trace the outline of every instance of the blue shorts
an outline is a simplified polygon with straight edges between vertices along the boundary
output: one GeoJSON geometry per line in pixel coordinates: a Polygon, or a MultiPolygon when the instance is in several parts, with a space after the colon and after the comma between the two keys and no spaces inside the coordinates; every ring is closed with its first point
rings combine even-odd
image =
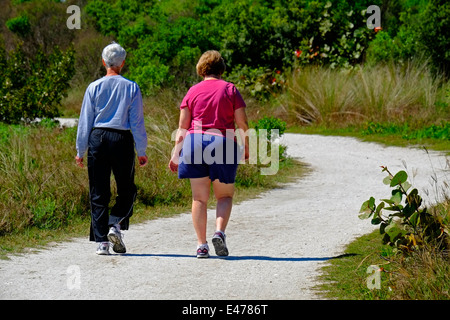
{"type": "Polygon", "coordinates": [[[242,153],[237,143],[232,139],[228,139],[224,137],[215,135],[198,133],[191,133],[186,136],[180,156],[180,161],[178,169],[178,176],[180,179],[185,178],[197,178],[208,177],[213,181],[216,179],[223,183],[234,183],[236,175],[238,164],[241,157],[242,153]]]}

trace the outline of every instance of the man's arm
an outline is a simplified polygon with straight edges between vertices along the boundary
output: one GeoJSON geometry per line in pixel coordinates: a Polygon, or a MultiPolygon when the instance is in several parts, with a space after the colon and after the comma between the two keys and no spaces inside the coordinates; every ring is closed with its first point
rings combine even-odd
{"type": "Polygon", "coordinates": [[[95,114],[94,106],[91,99],[90,94],[89,86],[86,91],[83,99],[82,106],[78,123],[76,143],[77,154],[75,158],[78,166],[83,167],[83,158],[86,151],[88,147],[89,136],[93,126],[95,114]]]}
{"type": "Polygon", "coordinates": [[[147,136],[145,128],[145,124],[143,110],[143,106],[142,95],[140,89],[136,84],[137,90],[135,98],[129,110],[129,120],[132,133],[134,138],[139,164],[142,167],[146,165],[148,161],[146,154],[147,144],[147,136]]]}

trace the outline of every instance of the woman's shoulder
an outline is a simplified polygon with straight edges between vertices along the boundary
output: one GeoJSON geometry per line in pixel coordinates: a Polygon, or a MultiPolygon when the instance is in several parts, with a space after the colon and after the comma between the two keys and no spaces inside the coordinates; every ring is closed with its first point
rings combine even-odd
{"type": "Polygon", "coordinates": [[[204,80],[198,83],[192,87],[190,88],[200,88],[207,87],[230,88],[235,88],[235,87],[234,83],[226,81],[227,80],[222,79],[219,79],[215,80],[204,80]]]}

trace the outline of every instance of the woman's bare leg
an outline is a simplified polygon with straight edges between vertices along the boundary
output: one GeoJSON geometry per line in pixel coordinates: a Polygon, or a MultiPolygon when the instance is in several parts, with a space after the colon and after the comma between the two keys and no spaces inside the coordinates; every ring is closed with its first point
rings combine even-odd
{"type": "Polygon", "coordinates": [[[218,180],[213,180],[213,188],[215,196],[217,200],[216,211],[216,230],[224,232],[226,228],[231,214],[232,204],[232,200],[234,193],[234,184],[228,184],[222,183],[218,180]]]}
{"type": "Polygon", "coordinates": [[[207,217],[207,204],[209,197],[211,181],[208,176],[203,178],[190,178],[193,199],[192,204],[192,217],[194,228],[197,235],[198,245],[207,243],[206,237],[207,217]]]}

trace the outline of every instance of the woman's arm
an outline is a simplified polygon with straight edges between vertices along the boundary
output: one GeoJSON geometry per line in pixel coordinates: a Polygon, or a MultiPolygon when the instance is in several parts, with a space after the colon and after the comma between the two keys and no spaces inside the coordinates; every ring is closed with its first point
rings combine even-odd
{"type": "Polygon", "coordinates": [[[179,158],[180,153],[182,148],[184,139],[189,128],[191,123],[191,113],[189,108],[185,107],[180,112],[179,127],[176,134],[175,142],[175,146],[172,151],[172,155],[169,164],[169,168],[172,172],[176,172],[178,168],[179,158]]]}
{"type": "Polygon", "coordinates": [[[244,160],[248,160],[249,158],[249,140],[247,132],[248,130],[248,121],[244,106],[240,108],[236,109],[234,114],[235,118],[235,122],[238,128],[239,135],[241,140],[244,144],[244,160]]]}

